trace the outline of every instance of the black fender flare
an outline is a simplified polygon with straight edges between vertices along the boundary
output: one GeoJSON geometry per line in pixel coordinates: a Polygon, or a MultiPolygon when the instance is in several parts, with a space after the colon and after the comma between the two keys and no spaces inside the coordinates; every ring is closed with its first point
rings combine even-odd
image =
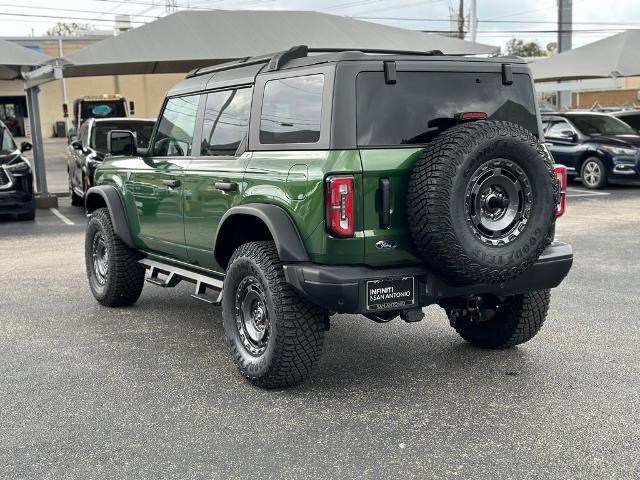
{"type": "Polygon", "coordinates": [[[276,205],[268,204],[253,203],[233,207],[226,211],[221,219],[216,232],[213,249],[216,260],[218,260],[219,249],[218,248],[220,235],[225,225],[231,218],[239,216],[251,216],[256,217],[262,221],[268,229],[276,245],[280,260],[284,262],[309,262],[310,260],[297,228],[290,216],[283,208],[276,205]]]}
{"type": "Polygon", "coordinates": [[[98,208],[104,206],[108,209],[115,234],[128,246],[136,249],[129,225],[128,218],[122,197],[118,190],[113,185],[101,185],[99,186],[91,187],[87,192],[85,196],[85,207],[89,215],[98,208]]]}

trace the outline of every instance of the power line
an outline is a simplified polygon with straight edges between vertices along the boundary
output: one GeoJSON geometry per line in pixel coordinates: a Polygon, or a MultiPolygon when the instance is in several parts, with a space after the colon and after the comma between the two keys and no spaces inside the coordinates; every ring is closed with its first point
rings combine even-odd
{"type": "MultiPolygon", "coordinates": [[[[436,22],[450,22],[450,19],[436,18],[421,18],[399,17],[367,16],[351,16],[351,18],[367,20],[379,20],[402,21],[413,21],[436,22]]],[[[478,20],[478,23],[506,23],[529,24],[557,24],[557,21],[538,21],[516,20],[478,20]]],[[[573,22],[574,25],[640,25],[640,22],[603,22],[598,21],[594,22],[573,22]]]]}
{"type": "MultiPolygon", "coordinates": [[[[70,20],[93,22],[107,22],[113,24],[113,20],[109,19],[92,18],[82,17],[57,16],[38,14],[7,13],[2,12],[1,11],[0,16],[18,17],[35,18],[46,18],[50,19],[67,21],[70,20]]],[[[131,20],[130,23],[140,24],[141,25],[147,22],[135,21],[131,20]]]]}
{"type": "MultiPolygon", "coordinates": [[[[86,10],[71,9],[51,7],[39,6],[25,6],[25,7],[13,4],[8,4],[0,3],[0,7],[10,7],[30,9],[37,10],[56,11],[65,12],[88,13],[93,14],[122,14],[119,12],[106,12],[86,10]]],[[[124,13],[132,16],[139,17],[144,17],[154,19],[161,18],[158,16],[148,15],[128,13],[124,13]]],[[[39,14],[37,15],[34,14],[34,16],[45,16],[39,14]]],[[[12,14],[9,12],[3,12],[1,13],[12,14]]]]}

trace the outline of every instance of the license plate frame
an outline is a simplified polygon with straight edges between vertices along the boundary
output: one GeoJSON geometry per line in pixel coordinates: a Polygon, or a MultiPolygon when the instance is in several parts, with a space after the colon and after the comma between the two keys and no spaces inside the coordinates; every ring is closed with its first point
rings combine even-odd
{"type": "Polygon", "coordinates": [[[366,311],[377,311],[409,308],[416,305],[416,299],[415,276],[406,276],[404,277],[396,277],[372,280],[367,281],[365,286],[366,306],[366,311]],[[372,288],[380,289],[382,290],[372,292],[372,288]],[[409,293],[409,295],[402,294],[409,293]]]}

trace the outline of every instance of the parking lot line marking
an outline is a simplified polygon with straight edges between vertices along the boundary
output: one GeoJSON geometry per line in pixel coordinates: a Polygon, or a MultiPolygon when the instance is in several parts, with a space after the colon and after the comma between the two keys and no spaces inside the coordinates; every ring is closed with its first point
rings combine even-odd
{"type": "Polygon", "coordinates": [[[587,190],[572,188],[567,188],[567,196],[570,197],[595,196],[600,196],[604,195],[605,196],[612,194],[609,192],[596,192],[587,190]]]}
{"type": "Polygon", "coordinates": [[[55,208],[50,208],[50,211],[64,223],[68,225],[75,225],[75,223],[62,214],[55,208]]]}

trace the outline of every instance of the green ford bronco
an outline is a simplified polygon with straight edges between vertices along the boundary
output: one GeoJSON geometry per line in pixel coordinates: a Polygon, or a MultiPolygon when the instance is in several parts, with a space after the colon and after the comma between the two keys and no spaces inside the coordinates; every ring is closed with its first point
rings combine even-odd
{"type": "Polygon", "coordinates": [[[445,310],[452,327],[470,344],[487,348],[504,348],[528,341],[540,330],[548,310],[551,290],[566,277],[573,259],[571,246],[554,241],[555,220],[564,210],[565,171],[555,165],[544,146],[530,71],[519,58],[471,58],[446,56],[439,52],[355,51],[314,51],[302,45],[280,53],[194,70],[167,94],[148,149],[138,148],[133,132],[111,130],[108,142],[111,155],[98,169],[85,201],[89,217],[85,246],[88,281],[95,298],[105,306],[131,306],[140,296],[144,282],[171,288],[183,280],[195,284],[193,297],[222,307],[225,336],[232,356],[244,377],[264,388],[290,386],[305,380],[320,354],[331,314],[359,313],[377,322],[422,320],[424,306],[438,304],[445,310]]]}

